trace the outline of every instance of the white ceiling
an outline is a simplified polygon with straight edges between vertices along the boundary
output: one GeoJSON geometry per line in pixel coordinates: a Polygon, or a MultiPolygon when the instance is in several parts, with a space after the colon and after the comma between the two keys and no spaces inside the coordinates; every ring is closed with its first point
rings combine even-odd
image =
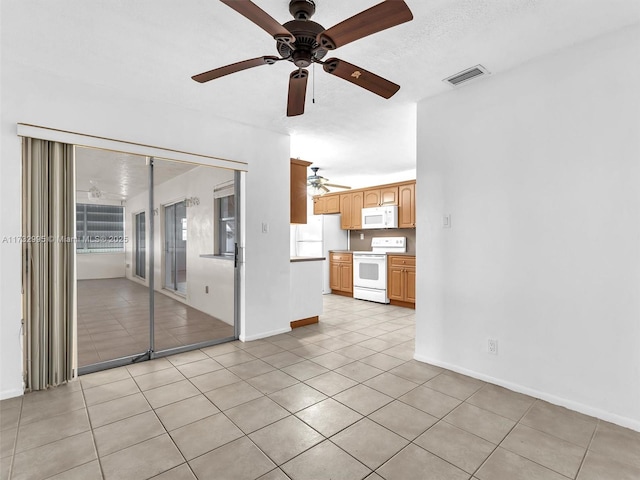
{"type": "MultiPolygon", "coordinates": [[[[149,169],[146,163],[146,157],[118,152],[102,150],[92,148],[76,147],[75,151],[76,165],[76,186],[77,198],[79,203],[88,198],[87,192],[94,186],[103,193],[103,199],[116,201],[129,199],[148,190],[149,174],[149,169]]],[[[189,171],[198,166],[193,164],[154,159],[154,185],[159,185],[189,171]]]]}
{"type": "MultiPolygon", "coordinates": [[[[640,2],[636,0],[406,0],[414,15],[413,21],[357,41],[330,53],[400,84],[402,89],[388,101],[315,68],[315,103],[311,102],[314,83],[310,79],[305,115],[291,118],[285,117],[288,77],[294,66],[288,62],[255,68],[200,85],[190,79],[191,75],[245,59],[275,54],[275,42],[262,30],[218,0],[64,0],[24,0],[2,3],[3,56],[11,61],[34,65],[62,76],[106,88],[124,96],[175,104],[292,135],[292,155],[314,162],[332,182],[362,187],[373,177],[399,180],[412,177],[415,166],[415,113],[418,100],[451,90],[441,79],[480,63],[496,75],[530,59],[640,21],[640,2]]],[[[317,11],[313,19],[327,28],[375,4],[378,0],[316,0],[317,11]]],[[[254,0],[257,4],[283,24],[290,19],[287,0],[254,0]]]]}

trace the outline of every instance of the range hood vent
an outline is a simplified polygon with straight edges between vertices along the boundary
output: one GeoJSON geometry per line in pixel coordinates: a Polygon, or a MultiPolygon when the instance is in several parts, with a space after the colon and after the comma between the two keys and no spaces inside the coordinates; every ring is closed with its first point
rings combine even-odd
{"type": "Polygon", "coordinates": [[[443,80],[453,86],[457,86],[461,84],[482,76],[489,75],[490,73],[486,68],[481,65],[477,65],[475,66],[453,75],[443,80]]]}

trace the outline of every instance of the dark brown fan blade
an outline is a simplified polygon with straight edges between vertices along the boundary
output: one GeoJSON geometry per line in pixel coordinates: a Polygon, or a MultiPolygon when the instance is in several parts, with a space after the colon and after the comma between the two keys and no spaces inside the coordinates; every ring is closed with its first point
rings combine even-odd
{"type": "Polygon", "coordinates": [[[381,77],[340,59],[332,58],[326,61],[323,66],[324,70],[329,73],[337,76],[387,99],[395,94],[399,90],[400,86],[381,77]]]}
{"type": "Polygon", "coordinates": [[[304,69],[299,69],[291,73],[290,77],[288,98],[287,111],[287,116],[296,116],[304,113],[306,91],[308,76],[308,70],[304,69]]]}
{"type": "Polygon", "coordinates": [[[347,19],[317,35],[317,41],[322,48],[332,50],[364,37],[409,21],[414,18],[409,8],[403,0],[387,0],[381,3],[347,19]]]}
{"type": "Polygon", "coordinates": [[[290,32],[267,13],[250,0],[220,0],[225,4],[238,12],[270,34],[274,39],[283,41],[289,44],[295,42],[295,38],[290,32]]]}
{"type": "Polygon", "coordinates": [[[272,64],[280,60],[278,57],[272,56],[265,56],[239,62],[233,64],[218,68],[196,75],[192,76],[192,79],[200,83],[203,83],[226,75],[240,71],[254,67],[267,64],[272,64]]]}

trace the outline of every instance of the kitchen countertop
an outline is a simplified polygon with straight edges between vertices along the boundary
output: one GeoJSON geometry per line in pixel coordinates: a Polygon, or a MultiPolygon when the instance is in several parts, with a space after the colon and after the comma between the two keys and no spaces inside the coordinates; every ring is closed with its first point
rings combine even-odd
{"type": "MultiPolygon", "coordinates": [[[[415,256],[415,253],[409,252],[390,252],[386,254],[388,255],[392,255],[411,256],[415,256]]],[[[333,253],[341,253],[352,254],[355,252],[352,250],[331,250],[328,252],[333,253]]]]}
{"type": "Polygon", "coordinates": [[[327,258],[323,257],[306,257],[294,256],[290,258],[290,262],[304,262],[319,261],[323,261],[327,258]]]}

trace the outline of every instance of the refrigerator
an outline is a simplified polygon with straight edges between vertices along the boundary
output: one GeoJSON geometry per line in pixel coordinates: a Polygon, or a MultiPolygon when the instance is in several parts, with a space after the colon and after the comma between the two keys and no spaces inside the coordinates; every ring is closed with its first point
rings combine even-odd
{"type": "Polygon", "coordinates": [[[291,242],[290,249],[291,256],[320,257],[325,257],[323,264],[323,294],[327,294],[331,292],[329,284],[329,275],[330,271],[329,260],[329,250],[344,250],[348,249],[348,231],[340,229],[340,215],[308,215],[307,224],[291,225],[291,242]]]}

